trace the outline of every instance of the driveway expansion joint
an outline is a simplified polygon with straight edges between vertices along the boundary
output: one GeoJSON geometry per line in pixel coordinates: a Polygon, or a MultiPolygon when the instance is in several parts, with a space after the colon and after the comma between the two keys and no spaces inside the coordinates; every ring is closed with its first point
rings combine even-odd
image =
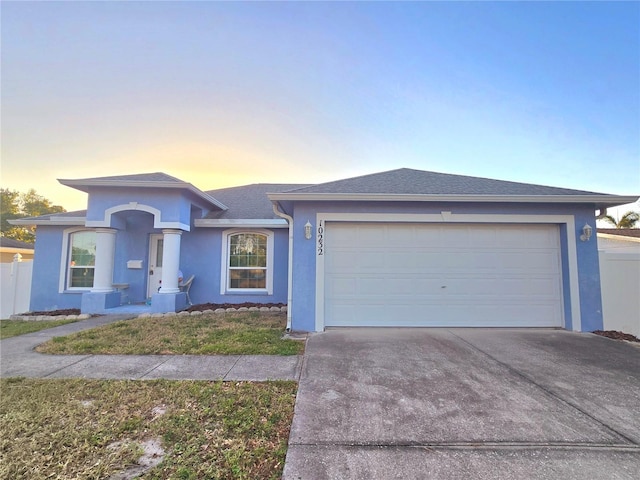
{"type": "Polygon", "coordinates": [[[222,381],[233,381],[233,379],[229,379],[227,378],[233,369],[244,355],[238,355],[235,361],[225,374],[222,379],[222,381]]]}
{"type": "Polygon", "coordinates": [[[448,330],[449,333],[475,350],[481,353],[528,382],[540,389],[547,395],[555,400],[568,406],[574,409],[603,427],[636,447],[640,447],[640,445],[626,435],[618,431],[606,423],[580,407],[562,397],[558,394],[539,383],[534,379],[510,365],[501,361],[472,343],[456,334],[452,331],[448,330]]]}
{"type": "Polygon", "coordinates": [[[157,369],[166,363],[170,360],[170,357],[168,357],[162,361],[149,370],[138,377],[136,378],[139,379],[143,379],[157,369]]]}
{"type": "MultiPolygon", "coordinates": [[[[79,363],[87,359],[96,356],[92,354],[89,354],[78,360],[74,362],[59,368],[43,376],[42,378],[47,378],[55,374],[79,363]]],[[[47,356],[47,354],[42,354],[38,352],[36,352],[38,355],[47,356]]]]}
{"type": "Polygon", "coordinates": [[[289,442],[289,447],[326,447],[378,449],[411,448],[433,450],[519,450],[539,449],[572,450],[616,451],[635,452],[640,452],[640,446],[633,444],[614,444],[592,443],[557,442],[447,442],[421,443],[417,442],[397,443],[392,442],[386,443],[364,442],[312,442],[306,443],[289,442]]]}

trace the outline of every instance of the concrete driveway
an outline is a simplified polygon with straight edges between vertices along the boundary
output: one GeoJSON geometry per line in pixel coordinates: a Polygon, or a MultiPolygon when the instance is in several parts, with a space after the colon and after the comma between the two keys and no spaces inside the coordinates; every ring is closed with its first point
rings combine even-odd
{"type": "Polygon", "coordinates": [[[594,335],[552,330],[502,329],[339,329],[312,336],[307,345],[283,479],[564,479],[638,479],[640,470],[640,348],[594,335]]]}

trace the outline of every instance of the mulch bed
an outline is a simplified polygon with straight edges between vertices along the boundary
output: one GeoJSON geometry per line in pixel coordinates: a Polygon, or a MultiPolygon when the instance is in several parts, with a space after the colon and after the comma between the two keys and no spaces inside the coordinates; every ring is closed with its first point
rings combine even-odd
{"type": "Polygon", "coordinates": [[[80,315],[82,310],[75,308],[72,309],[64,309],[49,311],[40,311],[28,312],[20,315],[37,316],[60,316],[65,315],[63,316],[74,315],[80,315]]]}
{"type": "Polygon", "coordinates": [[[607,331],[597,330],[592,332],[593,333],[602,336],[618,340],[624,340],[634,342],[640,342],[639,338],[631,334],[624,333],[619,331],[609,330],[607,331]]]}
{"type": "Polygon", "coordinates": [[[246,302],[244,303],[225,303],[221,304],[213,303],[209,303],[194,305],[186,309],[187,312],[200,311],[211,310],[215,310],[219,308],[227,309],[228,308],[236,308],[244,307],[248,308],[255,307],[282,307],[287,305],[283,303],[256,303],[246,302]]]}

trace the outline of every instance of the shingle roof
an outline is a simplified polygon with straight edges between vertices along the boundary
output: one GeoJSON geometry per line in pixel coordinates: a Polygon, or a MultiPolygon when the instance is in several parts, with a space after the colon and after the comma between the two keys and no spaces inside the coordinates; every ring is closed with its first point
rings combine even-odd
{"type": "Polygon", "coordinates": [[[285,193],[360,194],[414,194],[437,195],[598,195],[597,193],[584,191],[499,180],[402,168],[394,170],[314,185],[285,193]]]}
{"type": "Polygon", "coordinates": [[[618,236],[623,237],[627,237],[640,238],[640,229],[636,228],[631,229],[601,228],[597,228],[597,233],[601,233],[605,234],[618,236]]]}
{"type": "MultiPolygon", "coordinates": [[[[72,181],[79,184],[82,183],[92,183],[97,181],[106,182],[111,182],[115,181],[120,182],[160,182],[164,183],[166,182],[184,184],[185,182],[177,178],[161,172],[155,172],[151,173],[148,173],[112,176],[88,178],[82,179],[73,179],[72,181]]],[[[61,182],[70,180],[60,179],[61,182]]]]}
{"type": "Polygon", "coordinates": [[[0,247],[13,248],[29,249],[33,249],[34,245],[30,243],[24,242],[9,238],[4,237],[0,237],[0,247]]]}
{"type": "Polygon", "coordinates": [[[191,184],[161,172],[149,173],[81,179],[57,179],[61,184],[75,188],[82,191],[89,192],[91,188],[100,187],[105,187],[150,188],[166,188],[179,189],[191,192],[213,206],[222,210],[226,209],[225,205],[221,203],[216,199],[209,196],[191,184]]]}
{"type": "Polygon", "coordinates": [[[47,214],[41,216],[21,218],[20,221],[26,221],[35,219],[40,220],[48,220],[54,218],[60,219],[61,218],[82,218],[86,217],[87,210],[77,210],[79,211],[63,212],[59,213],[47,214]]]}
{"type": "Polygon", "coordinates": [[[301,188],[309,186],[308,184],[268,184],[253,184],[207,191],[206,193],[212,196],[228,206],[228,211],[212,212],[204,218],[211,219],[276,219],[280,218],[274,214],[272,204],[266,194],[269,193],[278,193],[289,190],[301,188]]]}

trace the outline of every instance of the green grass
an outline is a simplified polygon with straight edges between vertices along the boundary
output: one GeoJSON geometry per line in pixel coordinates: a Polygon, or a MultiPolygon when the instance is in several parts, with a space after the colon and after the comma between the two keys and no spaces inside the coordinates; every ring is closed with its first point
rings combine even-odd
{"type": "Polygon", "coordinates": [[[135,463],[142,451],[141,441],[158,440],[166,453],[161,463],[138,478],[147,479],[275,479],[281,477],[295,399],[296,386],[295,382],[233,383],[193,381],[138,381],[54,380],[13,378],[1,380],[0,415],[0,478],[27,478],[35,480],[52,478],[85,479],[107,478],[135,463]]]}
{"type": "Polygon", "coordinates": [[[37,352],[53,354],[247,354],[292,355],[303,353],[304,342],[282,338],[286,324],[286,317],[282,314],[272,314],[266,315],[255,312],[237,313],[149,318],[140,318],[120,322],[62,337],[56,337],[38,347],[37,352]]]}
{"type": "Polygon", "coordinates": [[[35,332],[46,329],[78,321],[79,320],[62,320],[40,321],[8,320],[0,320],[0,339],[2,339],[35,332]]]}

